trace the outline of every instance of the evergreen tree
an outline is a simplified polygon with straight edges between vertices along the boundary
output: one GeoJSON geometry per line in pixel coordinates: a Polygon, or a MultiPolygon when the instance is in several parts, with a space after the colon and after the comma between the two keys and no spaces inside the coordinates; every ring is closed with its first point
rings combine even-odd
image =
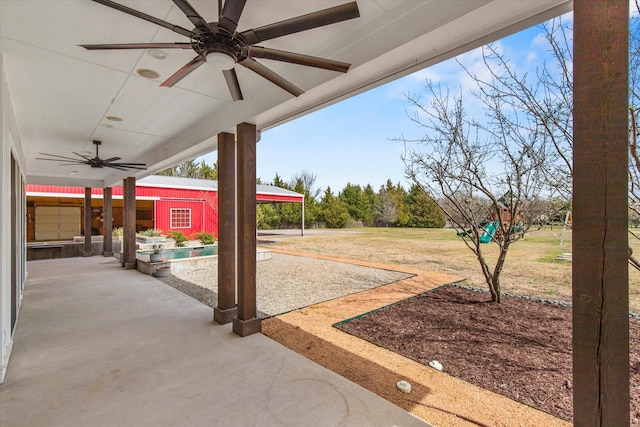
{"type": "Polygon", "coordinates": [[[310,193],[310,188],[306,186],[304,180],[300,178],[297,178],[293,187],[293,191],[304,195],[305,227],[310,227],[316,222],[318,214],[318,204],[315,199],[310,193]]]}
{"type": "Polygon", "coordinates": [[[347,183],[346,187],[339,194],[338,198],[346,204],[349,214],[354,221],[360,221],[364,224],[370,224],[373,219],[372,207],[369,199],[360,185],[354,185],[347,183]]]}
{"type": "Polygon", "coordinates": [[[408,195],[410,218],[408,226],[416,228],[442,228],[445,224],[445,218],[440,208],[437,204],[420,186],[413,184],[408,195]]]}
{"type": "Polygon", "coordinates": [[[211,166],[207,164],[203,159],[199,166],[198,177],[202,179],[214,180],[218,180],[218,165],[217,161],[211,166]]]}
{"type": "Polygon", "coordinates": [[[324,221],[327,228],[344,228],[351,220],[346,204],[332,194],[330,187],[326,188],[324,195],[320,204],[320,218],[324,221]]]}
{"type": "Polygon", "coordinates": [[[369,183],[363,190],[363,192],[368,201],[370,208],[369,216],[369,220],[364,225],[370,226],[374,224],[375,216],[375,210],[376,206],[380,203],[378,194],[376,194],[373,188],[369,183]]]}

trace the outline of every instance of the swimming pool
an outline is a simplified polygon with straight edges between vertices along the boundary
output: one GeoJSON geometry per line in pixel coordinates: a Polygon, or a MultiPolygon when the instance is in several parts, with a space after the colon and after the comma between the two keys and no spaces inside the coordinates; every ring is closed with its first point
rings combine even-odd
{"type": "MultiPolygon", "coordinates": [[[[136,256],[137,260],[137,269],[145,274],[154,275],[158,268],[169,268],[171,273],[175,273],[186,270],[191,270],[208,269],[217,267],[218,255],[218,245],[208,245],[200,247],[187,247],[163,250],[158,261],[151,261],[152,250],[146,250],[137,252],[136,256]]],[[[262,249],[257,249],[256,254],[256,261],[262,261],[271,259],[271,251],[262,249]]]]}
{"type": "MultiPolygon", "coordinates": [[[[193,258],[217,255],[218,253],[218,245],[207,245],[200,247],[188,247],[165,249],[160,253],[160,258],[164,261],[179,259],[193,258]]],[[[137,252],[141,255],[151,255],[154,250],[148,250],[137,252]]]]}

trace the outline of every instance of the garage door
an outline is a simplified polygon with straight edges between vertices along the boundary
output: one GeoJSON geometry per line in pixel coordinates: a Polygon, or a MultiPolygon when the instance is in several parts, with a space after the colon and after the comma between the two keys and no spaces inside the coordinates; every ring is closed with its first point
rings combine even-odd
{"type": "Polygon", "coordinates": [[[79,236],[81,232],[80,226],[81,212],[81,207],[55,206],[41,206],[35,208],[35,238],[40,241],[47,240],[72,240],[74,236],[79,236]]]}

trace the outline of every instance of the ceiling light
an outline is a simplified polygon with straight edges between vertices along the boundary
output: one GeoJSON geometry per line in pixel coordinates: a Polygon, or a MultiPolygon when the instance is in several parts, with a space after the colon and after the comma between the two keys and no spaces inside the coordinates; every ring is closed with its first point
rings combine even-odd
{"type": "Polygon", "coordinates": [[[147,51],[147,54],[152,57],[156,59],[163,60],[167,58],[168,56],[169,55],[165,52],[160,50],[154,49],[152,49],[147,51]]]}
{"type": "Polygon", "coordinates": [[[141,76],[150,79],[156,79],[159,77],[159,73],[155,71],[148,69],[146,69],[142,68],[135,71],[141,76]]]}
{"type": "Polygon", "coordinates": [[[222,70],[229,70],[233,68],[235,64],[235,58],[226,53],[220,52],[212,52],[206,55],[206,62],[211,65],[217,69],[222,70]]]}
{"type": "Polygon", "coordinates": [[[113,126],[113,125],[106,123],[102,123],[101,126],[107,128],[112,128],[113,126]]]}
{"type": "Polygon", "coordinates": [[[73,170],[68,173],[71,175],[77,175],[79,172],[80,171],[74,170],[73,170]]]}
{"type": "Polygon", "coordinates": [[[115,116],[107,116],[106,119],[112,121],[119,122],[123,121],[123,119],[119,117],[115,116]]]}

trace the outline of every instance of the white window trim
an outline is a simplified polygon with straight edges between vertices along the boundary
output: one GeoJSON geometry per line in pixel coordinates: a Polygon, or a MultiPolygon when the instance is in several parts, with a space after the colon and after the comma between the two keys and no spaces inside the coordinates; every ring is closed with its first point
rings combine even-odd
{"type": "Polygon", "coordinates": [[[189,208],[170,208],[170,228],[173,229],[178,229],[180,228],[185,229],[189,229],[191,228],[192,218],[192,210],[189,208]],[[188,213],[188,226],[180,227],[178,227],[174,226],[174,220],[173,215],[174,211],[183,211],[181,212],[187,211],[188,213]]]}

